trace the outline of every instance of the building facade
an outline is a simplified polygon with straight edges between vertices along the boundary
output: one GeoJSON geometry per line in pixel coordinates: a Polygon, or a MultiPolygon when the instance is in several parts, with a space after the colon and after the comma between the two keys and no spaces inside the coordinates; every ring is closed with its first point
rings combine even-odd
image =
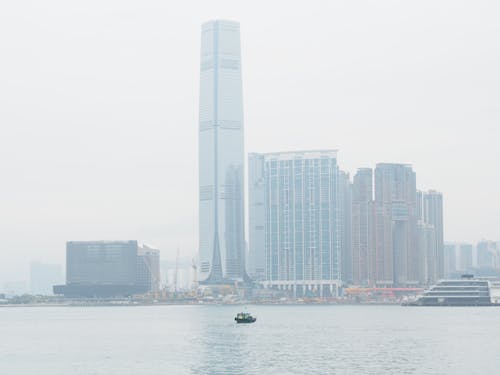
{"type": "MultiPolygon", "coordinates": [[[[265,286],[291,290],[297,296],[305,295],[328,296],[337,295],[341,280],[341,233],[339,187],[339,172],[337,164],[336,151],[325,150],[323,151],[308,151],[262,154],[251,154],[249,164],[260,163],[260,167],[251,167],[262,174],[253,173],[249,186],[261,189],[261,185],[254,183],[263,180],[264,188],[264,210],[252,210],[251,215],[262,215],[258,218],[250,217],[250,223],[264,223],[264,231],[251,231],[250,245],[264,242],[265,260],[265,286]]],[[[249,191],[249,197],[261,197],[260,192],[249,191]]],[[[250,198],[251,203],[261,199],[250,198]]]]}
{"type": "Polygon", "coordinates": [[[240,25],[234,21],[210,21],[202,25],[201,40],[200,90],[199,113],[199,281],[207,283],[218,283],[224,280],[244,279],[245,273],[244,198],[244,161],[243,110],[240,43],[240,25]]]}
{"type": "Polygon", "coordinates": [[[72,297],[109,297],[128,296],[153,291],[157,288],[157,278],[159,274],[159,251],[146,247],[140,247],[137,241],[71,241],[66,243],[66,285],[54,285],[54,293],[72,297]]]}
{"type": "Polygon", "coordinates": [[[371,286],[375,285],[376,275],[376,253],[375,230],[375,208],[373,200],[373,172],[371,168],[360,168],[353,177],[352,202],[352,245],[353,281],[354,285],[371,286]]]}
{"type": "Polygon", "coordinates": [[[386,286],[410,286],[419,284],[419,262],[416,246],[417,227],[416,198],[416,177],[410,165],[401,164],[378,163],[375,170],[375,195],[376,217],[376,284],[386,286]]]}
{"type": "Polygon", "coordinates": [[[136,277],[136,285],[137,285],[147,291],[150,291],[154,293],[159,291],[161,278],[160,273],[160,253],[158,249],[155,249],[146,245],[142,245],[138,247],[136,277]]]}
{"type": "Polygon", "coordinates": [[[265,186],[264,163],[264,154],[258,154],[250,153],[248,157],[248,193],[249,225],[249,249],[247,269],[249,276],[254,280],[260,281],[265,280],[266,270],[265,245],[265,186]]]}
{"type": "Polygon", "coordinates": [[[473,244],[462,243],[460,244],[459,245],[459,271],[466,272],[472,272],[473,270],[473,244]]]}
{"type": "Polygon", "coordinates": [[[341,279],[345,285],[349,285],[353,283],[353,267],[352,244],[352,185],[349,174],[343,171],[339,171],[338,180],[339,178],[339,222],[340,238],[341,242],[340,246],[342,266],[341,267],[341,279]]]}

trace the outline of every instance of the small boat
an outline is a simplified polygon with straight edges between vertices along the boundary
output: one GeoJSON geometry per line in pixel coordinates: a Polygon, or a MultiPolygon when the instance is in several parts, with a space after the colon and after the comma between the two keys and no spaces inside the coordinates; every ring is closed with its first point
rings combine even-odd
{"type": "Polygon", "coordinates": [[[234,319],[237,323],[252,323],[256,321],[256,317],[254,317],[249,313],[239,312],[234,319]]]}

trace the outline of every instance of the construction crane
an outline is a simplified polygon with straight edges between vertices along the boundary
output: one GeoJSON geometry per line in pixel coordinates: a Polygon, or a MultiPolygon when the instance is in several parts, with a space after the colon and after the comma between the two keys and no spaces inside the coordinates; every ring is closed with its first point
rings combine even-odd
{"type": "Polygon", "coordinates": [[[177,295],[178,289],[178,275],[179,257],[179,247],[178,245],[177,249],[175,266],[174,279],[174,294],[177,295]]]}

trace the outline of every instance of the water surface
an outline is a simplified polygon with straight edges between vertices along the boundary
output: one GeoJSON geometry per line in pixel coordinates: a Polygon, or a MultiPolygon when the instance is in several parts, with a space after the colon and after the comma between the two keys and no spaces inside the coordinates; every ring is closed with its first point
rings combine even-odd
{"type": "Polygon", "coordinates": [[[434,308],[387,306],[319,306],[248,306],[248,310],[258,316],[257,323],[248,325],[236,325],[232,319],[242,306],[151,306],[129,307],[30,307],[0,308],[0,374],[25,375],[58,375],[81,374],[87,375],[212,374],[471,374],[500,374],[500,309],[488,307],[434,308]]]}

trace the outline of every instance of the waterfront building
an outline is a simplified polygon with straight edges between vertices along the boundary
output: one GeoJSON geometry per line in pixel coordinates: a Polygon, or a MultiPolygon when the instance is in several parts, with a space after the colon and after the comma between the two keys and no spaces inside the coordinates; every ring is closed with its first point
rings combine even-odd
{"type": "Polygon", "coordinates": [[[258,154],[250,154],[249,164],[261,164],[252,166],[253,170],[249,184],[249,192],[250,202],[261,202],[260,190],[263,187],[255,182],[263,181],[264,197],[263,210],[250,210],[251,216],[260,215],[260,217],[250,217],[249,223],[264,223],[264,230],[251,230],[250,245],[265,242],[265,286],[289,290],[297,296],[307,295],[328,296],[337,295],[341,280],[341,238],[339,184],[339,172],[337,164],[337,153],[333,150],[321,150],[258,154]],[[251,191],[256,187],[258,191],[251,191]]]}
{"type": "Polygon", "coordinates": [[[375,226],[375,214],[373,198],[373,172],[371,168],[360,168],[353,177],[352,200],[352,252],[353,274],[353,283],[357,285],[369,286],[374,285],[376,270],[375,226]]]}
{"type": "Polygon", "coordinates": [[[352,284],[353,280],[353,267],[352,244],[352,185],[349,174],[343,171],[339,171],[338,179],[339,181],[339,222],[340,238],[341,242],[340,247],[342,264],[341,269],[341,276],[342,282],[346,285],[352,284]]]}
{"type": "Polygon", "coordinates": [[[436,232],[434,226],[423,221],[418,221],[417,226],[417,243],[416,248],[418,252],[418,267],[419,281],[421,285],[433,285],[438,279],[436,245],[436,232]]]}
{"type": "Polygon", "coordinates": [[[463,243],[459,244],[459,270],[463,272],[471,272],[473,267],[473,245],[471,244],[470,244],[463,243]]]}
{"type": "Polygon", "coordinates": [[[430,189],[428,192],[423,193],[423,219],[426,224],[431,225],[434,229],[434,238],[435,244],[431,245],[434,249],[432,255],[433,261],[431,274],[434,281],[444,277],[444,252],[443,207],[443,198],[441,193],[430,189]]]}
{"type": "Polygon", "coordinates": [[[400,164],[378,163],[375,170],[375,192],[377,249],[376,270],[376,284],[387,286],[411,286],[419,283],[418,252],[416,248],[417,225],[416,208],[416,177],[410,165],[400,164]]]}
{"type": "Polygon", "coordinates": [[[452,243],[446,243],[444,246],[444,277],[446,278],[450,278],[457,273],[457,263],[456,244],[452,243]]]}
{"type": "Polygon", "coordinates": [[[137,241],[71,241],[66,243],[66,285],[54,285],[54,293],[72,297],[107,297],[126,296],[153,291],[157,288],[157,281],[159,274],[159,251],[148,247],[140,247],[137,241]]]}
{"type": "Polygon", "coordinates": [[[489,241],[483,240],[478,243],[476,248],[477,252],[477,264],[478,268],[496,268],[496,243],[493,241],[489,241]]]}
{"type": "Polygon", "coordinates": [[[244,161],[243,110],[240,43],[240,28],[238,22],[216,20],[202,24],[201,41],[200,87],[199,114],[199,280],[203,283],[219,283],[229,280],[245,279],[244,199],[244,161]]]}
{"type": "Polygon", "coordinates": [[[146,291],[157,292],[160,290],[160,253],[158,249],[155,249],[146,245],[142,245],[138,247],[136,277],[136,285],[137,285],[146,291]]]}
{"type": "Polygon", "coordinates": [[[60,265],[54,264],[47,264],[39,262],[30,262],[30,293],[37,295],[53,295],[53,286],[59,284],[63,283],[62,268],[60,265]]]}
{"type": "Polygon", "coordinates": [[[250,153],[248,157],[248,187],[249,231],[249,252],[247,270],[248,274],[252,279],[260,281],[265,279],[265,269],[266,265],[265,252],[265,189],[264,166],[264,154],[258,154],[250,153]]]}

